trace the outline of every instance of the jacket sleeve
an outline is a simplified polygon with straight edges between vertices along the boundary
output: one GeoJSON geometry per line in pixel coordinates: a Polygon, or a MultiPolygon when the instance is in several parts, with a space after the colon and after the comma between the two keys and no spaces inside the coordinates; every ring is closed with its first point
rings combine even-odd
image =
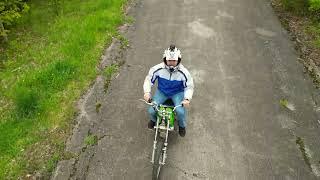
{"type": "Polygon", "coordinates": [[[159,63],[158,65],[154,66],[151,68],[150,69],[148,74],[145,78],[143,87],[144,93],[151,93],[151,89],[153,85],[156,78],[157,78],[155,73],[157,69],[161,68],[159,63]]]}
{"type": "Polygon", "coordinates": [[[187,79],[186,80],[186,87],[184,89],[184,99],[188,99],[191,100],[193,95],[194,87],[193,79],[191,75],[188,70],[185,69],[185,74],[187,79]]]}

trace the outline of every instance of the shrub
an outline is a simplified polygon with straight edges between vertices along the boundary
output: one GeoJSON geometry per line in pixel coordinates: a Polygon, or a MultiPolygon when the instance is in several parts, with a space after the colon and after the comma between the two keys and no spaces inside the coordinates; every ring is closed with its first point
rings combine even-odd
{"type": "Polygon", "coordinates": [[[29,10],[29,6],[22,0],[5,0],[0,2],[0,37],[5,38],[3,39],[7,40],[7,33],[10,31],[6,29],[10,26],[16,22],[20,17],[21,19],[21,15],[29,10]]]}
{"type": "Polygon", "coordinates": [[[310,1],[310,5],[309,10],[312,11],[319,11],[320,9],[320,0],[308,0],[310,1]]]}
{"type": "Polygon", "coordinates": [[[282,0],[282,2],[284,6],[286,9],[294,12],[300,14],[304,14],[308,12],[309,3],[308,1],[310,0],[282,0]]]}
{"type": "Polygon", "coordinates": [[[309,12],[310,10],[316,20],[320,20],[320,0],[310,0],[309,12]]]}

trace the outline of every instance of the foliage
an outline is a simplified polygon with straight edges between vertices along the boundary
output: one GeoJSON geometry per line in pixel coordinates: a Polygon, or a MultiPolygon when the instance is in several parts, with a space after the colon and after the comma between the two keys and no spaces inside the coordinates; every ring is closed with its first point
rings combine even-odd
{"type": "Polygon", "coordinates": [[[38,99],[37,95],[35,91],[25,87],[18,87],[16,91],[15,101],[17,114],[21,117],[23,117],[31,115],[37,108],[38,99]]]}
{"type": "Polygon", "coordinates": [[[61,8],[62,4],[62,0],[50,0],[49,3],[53,8],[56,15],[59,15],[61,8]]]}
{"type": "Polygon", "coordinates": [[[89,136],[85,137],[84,141],[85,145],[90,146],[96,145],[98,141],[98,137],[95,135],[87,135],[89,136]]]}
{"type": "Polygon", "coordinates": [[[319,22],[320,20],[320,0],[310,0],[310,5],[309,10],[312,14],[314,19],[319,22]]]}
{"type": "Polygon", "coordinates": [[[319,20],[320,18],[320,0],[281,0],[283,5],[287,10],[292,11],[298,14],[303,15],[310,15],[315,18],[319,20]]]}
{"type": "Polygon", "coordinates": [[[22,14],[25,13],[29,10],[29,6],[22,0],[5,0],[1,2],[0,3],[0,37],[3,37],[6,41],[8,32],[9,32],[8,27],[12,25],[20,18],[21,18],[22,14]]]}
{"type": "Polygon", "coordinates": [[[117,64],[113,64],[107,67],[106,68],[104,71],[104,73],[103,73],[105,77],[104,92],[106,93],[109,87],[110,83],[112,79],[112,77],[114,74],[119,69],[119,65],[117,64]]]}
{"type": "Polygon", "coordinates": [[[305,146],[303,139],[300,137],[296,137],[296,144],[298,145],[304,159],[309,168],[311,169],[310,156],[307,152],[305,146]]]}
{"type": "Polygon", "coordinates": [[[284,106],[285,107],[289,106],[288,105],[288,100],[284,99],[281,99],[280,101],[280,105],[284,106]]]}
{"type": "Polygon", "coordinates": [[[288,10],[295,12],[299,14],[304,14],[308,12],[308,3],[309,5],[308,1],[310,0],[282,0],[282,2],[285,8],[288,10]]]}
{"type": "MultiPolygon", "coordinates": [[[[62,156],[59,149],[51,141],[58,139],[58,144],[65,141],[68,136],[68,131],[75,112],[74,104],[98,74],[96,67],[104,49],[111,43],[113,37],[118,36],[117,27],[124,22],[123,7],[126,0],[88,0],[84,1],[76,0],[60,1],[54,0],[47,1],[39,0],[27,1],[31,9],[16,24],[12,23],[10,37],[5,47],[0,47],[0,56],[5,57],[0,72],[0,147],[0,179],[23,179],[27,173],[33,175],[37,172],[41,173],[47,168],[46,172],[52,171],[56,163],[62,156]],[[46,148],[42,151],[36,152],[40,148],[46,148]],[[51,132],[49,137],[45,132],[51,132]]],[[[115,65],[105,74],[109,77],[117,69],[115,65]]],[[[93,145],[96,138],[90,137],[86,142],[93,145]]]]}
{"type": "Polygon", "coordinates": [[[306,32],[312,35],[313,39],[313,44],[316,48],[320,48],[320,23],[318,23],[316,22],[311,24],[307,27],[306,32]]]}
{"type": "Polygon", "coordinates": [[[310,0],[310,5],[309,10],[312,11],[319,11],[320,9],[320,0],[310,0]]]}

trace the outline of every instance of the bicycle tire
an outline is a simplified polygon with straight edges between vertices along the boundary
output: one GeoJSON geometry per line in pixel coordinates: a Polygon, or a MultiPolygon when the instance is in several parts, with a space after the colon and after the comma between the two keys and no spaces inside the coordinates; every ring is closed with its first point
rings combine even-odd
{"type": "Polygon", "coordinates": [[[163,149],[162,151],[164,144],[165,143],[161,140],[160,139],[157,143],[156,148],[154,160],[152,176],[152,180],[158,180],[160,174],[161,166],[163,165],[159,164],[159,161],[162,161],[163,153],[163,149]]]}

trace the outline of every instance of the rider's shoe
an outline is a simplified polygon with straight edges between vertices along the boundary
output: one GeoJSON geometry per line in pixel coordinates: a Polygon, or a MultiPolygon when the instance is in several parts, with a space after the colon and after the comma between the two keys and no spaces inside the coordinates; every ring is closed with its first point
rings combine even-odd
{"type": "Polygon", "coordinates": [[[154,123],[151,119],[148,124],[148,128],[150,129],[154,129],[155,123],[155,121],[154,123]]]}
{"type": "Polygon", "coordinates": [[[186,133],[186,128],[180,127],[179,128],[179,135],[182,137],[184,137],[186,133]]]}

